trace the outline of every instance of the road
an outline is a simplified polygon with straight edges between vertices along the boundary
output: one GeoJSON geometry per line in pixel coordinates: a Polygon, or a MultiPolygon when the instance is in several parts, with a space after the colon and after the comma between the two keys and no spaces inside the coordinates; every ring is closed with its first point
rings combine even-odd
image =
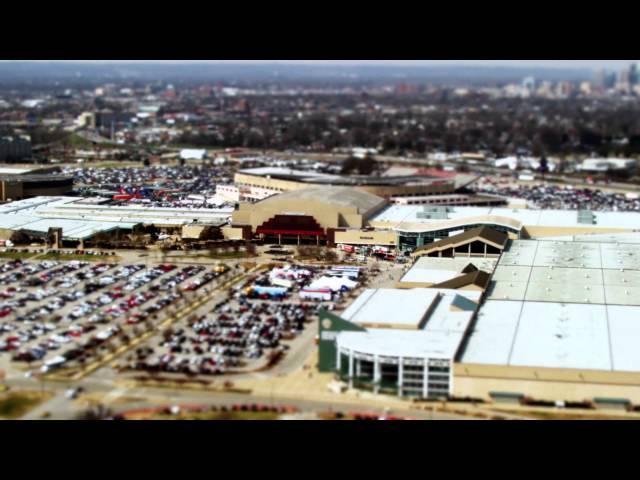
{"type": "MultiPolygon", "coordinates": [[[[356,401],[337,397],[331,402],[277,396],[269,397],[234,393],[210,392],[143,387],[131,388],[114,386],[112,382],[87,379],[78,382],[91,395],[102,394],[104,400],[116,412],[121,411],[175,405],[214,405],[218,406],[238,404],[249,404],[282,405],[293,406],[304,412],[325,412],[329,411],[385,413],[385,406],[370,407],[356,401]],[[117,406],[117,399],[126,400],[121,404],[117,406]]],[[[27,414],[23,419],[41,419],[44,413],[48,411],[50,419],[63,420],[73,419],[87,407],[80,402],[66,398],[65,392],[71,386],[60,383],[47,383],[44,389],[54,393],[53,397],[27,414]]],[[[467,417],[448,413],[394,408],[389,414],[427,420],[453,420],[470,419],[467,417]]],[[[33,389],[40,388],[39,382],[29,379],[15,379],[7,383],[14,389],[20,388],[33,389]]]]}

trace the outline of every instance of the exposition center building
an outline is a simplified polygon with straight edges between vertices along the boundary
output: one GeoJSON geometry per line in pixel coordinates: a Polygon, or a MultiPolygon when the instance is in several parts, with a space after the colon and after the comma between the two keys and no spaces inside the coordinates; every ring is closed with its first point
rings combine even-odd
{"type": "Polygon", "coordinates": [[[386,200],[370,193],[346,187],[314,187],[297,190],[291,190],[255,203],[243,203],[233,212],[232,228],[227,230],[227,235],[237,238],[259,238],[270,243],[291,243],[300,244],[307,243],[332,245],[340,241],[341,232],[352,231],[371,238],[371,244],[377,240],[395,246],[395,233],[390,230],[385,232],[368,232],[364,234],[369,219],[387,206],[386,200]]]}
{"type": "MultiPolygon", "coordinates": [[[[320,312],[319,369],[333,373],[353,387],[422,398],[449,397],[517,401],[532,399],[537,401],[632,407],[640,405],[640,350],[636,347],[640,333],[640,233],[617,236],[613,234],[584,236],[579,240],[508,240],[501,242],[500,255],[462,249],[453,257],[420,256],[395,289],[366,290],[344,312],[320,312]]],[[[463,234],[451,238],[456,246],[470,241],[496,244],[500,232],[478,232],[472,236],[463,234]]],[[[433,245],[446,247],[447,240],[433,245]]]]}
{"type": "Polygon", "coordinates": [[[640,228],[640,212],[603,212],[560,210],[547,210],[439,205],[397,205],[378,195],[351,187],[339,186],[315,186],[285,191],[257,202],[240,203],[233,213],[231,225],[223,230],[228,239],[261,239],[269,243],[287,243],[366,246],[371,247],[382,246],[404,252],[412,252],[432,243],[471,230],[484,227],[506,234],[510,239],[548,238],[600,234],[619,234],[632,233],[640,228]]]}

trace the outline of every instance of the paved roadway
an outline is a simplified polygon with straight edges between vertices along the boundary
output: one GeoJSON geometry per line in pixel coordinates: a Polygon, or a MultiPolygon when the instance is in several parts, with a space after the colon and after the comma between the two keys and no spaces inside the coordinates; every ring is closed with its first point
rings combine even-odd
{"type": "MultiPolygon", "coordinates": [[[[89,394],[104,394],[107,403],[116,402],[120,397],[124,400],[131,399],[124,405],[116,406],[112,403],[111,408],[116,411],[180,404],[187,405],[221,405],[246,404],[287,405],[294,406],[305,412],[324,412],[329,411],[385,413],[385,407],[370,407],[356,401],[340,398],[332,402],[312,400],[291,399],[283,396],[268,397],[234,393],[210,392],[143,387],[133,388],[114,387],[112,382],[100,382],[89,378],[79,382],[89,394]]],[[[44,386],[45,390],[54,392],[54,397],[47,402],[39,406],[26,415],[23,419],[41,419],[43,412],[48,412],[51,419],[72,419],[87,407],[80,402],[67,399],[65,393],[69,386],[61,383],[49,383],[44,386]]],[[[409,409],[391,409],[390,414],[426,420],[457,420],[470,418],[452,414],[409,409]]],[[[15,380],[7,382],[12,388],[36,389],[41,388],[38,382],[30,379],[15,380]]]]}

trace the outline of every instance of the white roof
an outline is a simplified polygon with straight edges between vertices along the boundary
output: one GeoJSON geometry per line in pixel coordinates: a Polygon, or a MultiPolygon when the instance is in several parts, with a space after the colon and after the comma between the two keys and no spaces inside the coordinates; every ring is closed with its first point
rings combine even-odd
{"type": "Polygon", "coordinates": [[[94,222],[78,221],[59,219],[41,219],[30,215],[10,214],[0,215],[0,228],[12,230],[22,230],[39,233],[47,233],[50,228],[63,228],[63,237],[69,239],[82,239],[90,237],[96,233],[109,231],[117,228],[126,229],[132,229],[135,225],[134,223],[112,222],[94,222]]]}
{"type": "Polygon", "coordinates": [[[616,371],[640,371],[640,351],[637,347],[637,340],[640,336],[640,307],[630,306],[488,300],[479,311],[477,321],[462,359],[463,363],[616,371]]]}
{"type": "MultiPolygon", "coordinates": [[[[436,227],[440,224],[454,220],[464,221],[468,217],[490,216],[511,218],[525,226],[574,227],[583,227],[587,225],[578,222],[578,212],[574,210],[549,210],[519,209],[496,207],[479,207],[453,206],[447,207],[451,210],[447,215],[447,219],[435,219],[417,218],[417,214],[424,211],[425,205],[391,205],[371,219],[370,222],[409,223],[423,224],[427,227],[436,227]]],[[[593,212],[595,217],[595,224],[588,226],[596,228],[624,228],[629,229],[640,228],[640,212],[593,212]]]]}
{"type": "Polygon", "coordinates": [[[81,197],[36,197],[0,205],[0,228],[46,233],[50,227],[63,227],[63,238],[74,239],[87,238],[98,232],[105,232],[116,228],[129,229],[140,223],[182,225],[196,222],[218,224],[226,222],[234,208],[205,209],[201,208],[166,208],[137,205],[121,207],[80,203],[87,199],[81,197]]]}
{"type": "Polygon", "coordinates": [[[474,303],[469,303],[471,309],[463,310],[452,309],[452,305],[462,298],[478,304],[482,292],[462,291],[446,289],[419,289],[403,290],[382,289],[378,290],[367,290],[340,316],[355,323],[368,323],[381,322],[411,325],[416,324],[429,307],[433,306],[422,330],[369,328],[366,332],[340,332],[337,337],[337,346],[365,354],[403,357],[436,358],[453,358],[457,351],[476,309],[474,303]],[[403,305],[400,310],[397,305],[403,305]]]}
{"type": "Polygon", "coordinates": [[[330,288],[333,291],[338,291],[344,286],[348,288],[353,288],[359,284],[354,281],[350,280],[346,277],[329,277],[323,276],[313,282],[309,286],[309,288],[314,289],[330,288]]]}
{"type": "Polygon", "coordinates": [[[612,361],[614,370],[625,371],[640,371],[640,355],[638,347],[638,340],[640,337],[640,323],[638,320],[640,312],[638,307],[622,306],[607,306],[607,314],[610,340],[612,349],[612,361]]]}
{"type": "Polygon", "coordinates": [[[180,151],[180,157],[183,159],[203,159],[206,154],[206,150],[202,149],[184,149],[180,151]]]}
{"type": "Polygon", "coordinates": [[[394,324],[417,328],[426,316],[427,312],[440,297],[437,289],[425,289],[408,290],[396,289],[367,289],[345,310],[341,317],[356,324],[394,324]],[[402,313],[398,312],[398,305],[402,305],[402,313]]]}
{"type": "Polygon", "coordinates": [[[619,371],[640,371],[640,351],[637,347],[637,340],[640,336],[640,261],[640,244],[517,240],[503,254],[492,278],[486,301],[479,310],[477,320],[462,359],[463,363],[497,364],[520,366],[619,371]]]}
{"type": "Polygon", "coordinates": [[[612,243],[640,243],[640,232],[632,232],[628,233],[616,233],[602,234],[580,235],[557,236],[551,237],[544,237],[545,240],[570,241],[605,243],[605,242],[612,243]]]}
{"type": "Polygon", "coordinates": [[[109,206],[84,203],[85,198],[79,197],[37,197],[30,199],[32,203],[12,202],[6,206],[10,207],[15,204],[21,207],[21,211],[28,211],[41,218],[54,218],[85,221],[93,221],[156,224],[172,224],[176,225],[189,224],[195,221],[202,223],[215,223],[226,222],[233,212],[233,207],[221,208],[209,208],[187,207],[171,208],[147,206],[143,204],[122,206],[109,206]]]}
{"type": "Polygon", "coordinates": [[[372,355],[419,358],[441,358],[450,359],[454,357],[460,341],[460,335],[456,332],[434,332],[386,329],[370,329],[365,332],[340,332],[336,338],[337,347],[372,355]]]}
{"type": "Polygon", "coordinates": [[[602,305],[572,304],[524,302],[520,316],[510,358],[510,365],[519,366],[535,366],[555,368],[566,368],[600,370],[611,370],[611,365],[606,308],[602,305]]]}
{"type": "Polygon", "coordinates": [[[0,167],[0,174],[9,174],[9,175],[13,174],[18,175],[27,173],[33,170],[34,169],[26,168],[22,168],[4,167],[0,167]]]}

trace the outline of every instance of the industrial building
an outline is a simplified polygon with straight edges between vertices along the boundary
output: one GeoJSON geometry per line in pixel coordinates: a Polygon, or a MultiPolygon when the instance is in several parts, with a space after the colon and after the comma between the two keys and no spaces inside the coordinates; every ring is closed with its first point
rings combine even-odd
{"type": "Polygon", "coordinates": [[[70,197],[37,197],[9,203],[0,206],[0,238],[7,240],[10,239],[15,241],[31,238],[47,238],[51,229],[62,229],[62,240],[82,244],[87,240],[101,234],[118,234],[122,231],[131,231],[136,225],[135,223],[119,221],[115,222],[78,219],[66,219],[51,217],[42,214],[40,209],[52,203],[61,202],[73,202],[81,199],[70,197]]]}
{"type": "Polygon", "coordinates": [[[18,200],[37,196],[54,195],[65,195],[70,193],[73,189],[73,176],[55,175],[59,171],[59,167],[35,167],[31,166],[25,167],[24,166],[0,166],[0,201],[18,200]]]}
{"type": "Polygon", "coordinates": [[[31,138],[27,136],[7,136],[5,137],[0,137],[0,163],[11,163],[20,162],[32,156],[31,138]]]}
{"type": "Polygon", "coordinates": [[[160,232],[175,233],[193,239],[201,238],[207,230],[215,229],[219,230],[230,221],[232,209],[167,208],[143,206],[121,206],[101,205],[95,198],[69,197],[37,197],[9,203],[0,206],[0,238],[6,239],[33,238],[46,236],[51,228],[62,228],[62,241],[75,243],[84,246],[86,241],[90,244],[98,240],[113,239],[118,240],[122,233],[136,231],[142,233],[152,228],[160,232]]]}

